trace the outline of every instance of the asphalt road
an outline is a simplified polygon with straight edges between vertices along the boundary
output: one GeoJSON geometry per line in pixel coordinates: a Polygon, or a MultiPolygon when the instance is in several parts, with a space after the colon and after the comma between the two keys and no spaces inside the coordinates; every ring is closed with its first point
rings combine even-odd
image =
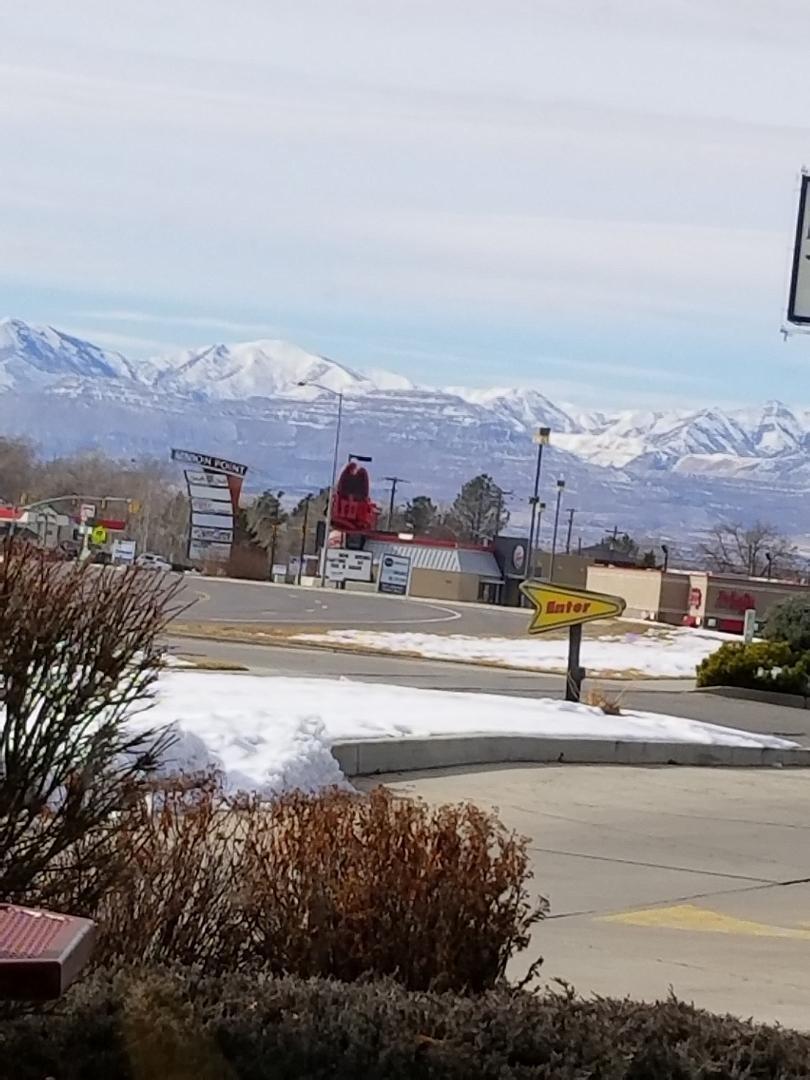
{"type": "Polygon", "coordinates": [[[308,625],[332,628],[386,628],[400,630],[424,630],[434,633],[445,633],[502,636],[523,636],[529,620],[528,610],[386,596],[371,592],[355,592],[204,578],[187,577],[184,582],[183,600],[194,605],[183,617],[191,621],[226,621],[230,623],[251,623],[272,622],[276,627],[308,625]]]}
{"type": "Polygon", "coordinates": [[[437,802],[469,800],[486,807],[497,807],[503,823],[529,838],[534,891],[550,898],[552,916],[536,928],[529,949],[513,962],[510,974],[519,979],[538,955],[545,957],[541,979],[563,978],[581,993],[661,999],[673,988],[677,996],[709,1009],[810,1029],[810,773],[806,770],[723,770],[578,766],[533,766],[388,777],[383,779],[401,793],[437,802]]]}
{"type": "MultiPolygon", "coordinates": [[[[343,677],[365,681],[432,689],[522,696],[563,697],[563,676],[383,655],[348,653],[328,650],[230,643],[178,638],[171,642],[172,651],[233,661],[262,674],[328,678],[343,677]]],[[[691,683],[683,680],[621,681],[595,679],[584,682],[585,691],[598,685],[618,700],[621,707],[675,715],[750,731],[778,735],[810,746],[810,711],[737,700],[691,691],[691,683]]]]}

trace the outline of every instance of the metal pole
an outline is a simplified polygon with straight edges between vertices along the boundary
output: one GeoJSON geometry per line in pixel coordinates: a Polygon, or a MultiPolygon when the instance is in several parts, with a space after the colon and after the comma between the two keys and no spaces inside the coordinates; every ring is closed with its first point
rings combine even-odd
{"type": "Polygon", "coordinates": [[[582,637],[582,624],[576,624],[569,627],[569,647],[568,664],[566,678],[566,686],[565,701],[580,702],[581,686],[585,673],[580,664],[580,653],[582,637]]]}
{"type": "Polygon", "coordinates": [[[325,588],[326,582],[327,561],[326,557],[331,529],[334,492],[336,481],[339,453],[339,448],[342,420],[343,392],[338,392],[338,409],[335,438],[332,474],[328,499],[325,525],[324,548],[322,553],[321,586],[325,588]]]}
{"type": "Polygon", "coordinates": [[[396,490],[398,481],[398,477],[391,477],[391,490],[389,503],[387,527],[389,532],[392,531],[393,518],[394,512],[396,490]]]}
{"type": "Polygon", "coordinates": [[[555,515],[552,540],[549,571],[549,581],[553,582],[557,540],[562,493],[566,483],[562,480],[557,480],[557,491],[555,515]]]}
{"type": "Polygon", "coordinates": [[[570,554],[572,535],[573,523],[573,519],[576,512],[575,508],[570,508],[567,512],[569,516],[566,544],[566,554],[570,554]]]}
{"type": "Polygon", "coordinates": [[[279,524],[278,522],[272,522],[272,537],[270,553],[268,580],[271,582],[273,581],[273,568],[275,564],[275,560],[277,541],[277,536],[279,524]]]}
{"type": "Polygon", "coordinates": [[[532,576],[534,567],[535,535],[537,512],[539,497],[539,490],[542,462],[543,443],[538,441],[533,493],[531,501],[531,512],[526,578],[532,576]]]}
{"type": "Polygon", "coordinates": [[[303,523],[302,524],[302,533],[299,557],[299,562],[296,585],[301,585],[302,572],[305,550],[307,533],[308,515],[311,495],[307,495],[305,499],[303,523]]]}

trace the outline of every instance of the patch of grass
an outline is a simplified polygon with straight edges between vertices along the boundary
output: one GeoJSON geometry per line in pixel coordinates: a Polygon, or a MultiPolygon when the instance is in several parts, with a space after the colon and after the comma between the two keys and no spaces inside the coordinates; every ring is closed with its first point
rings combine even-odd
{"type": "Polygon", "coordinates": [[[185,667],[170,668],[174,671],[195,670],[221,672],[244,672],[250,669],[245,665],[234,661],[205,656],[199,656],[191,654],[179,653],[175,656],[189,666],[185,667]]]}

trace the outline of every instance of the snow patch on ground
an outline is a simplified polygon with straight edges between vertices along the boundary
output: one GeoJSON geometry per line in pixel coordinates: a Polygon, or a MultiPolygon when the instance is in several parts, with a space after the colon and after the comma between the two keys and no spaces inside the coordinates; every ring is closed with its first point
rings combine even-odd
{"type": "MultiPolygon", "coordinates": [[[[568,640],[533,638],[486,638],[411,632],[393,632],[347,629],[294,635],[293,641],[353,646],[386,653],[411,653],[430,659],[493,663],[520,669],[563,673],[567,668],[568,640]]],[[[701,630],[673,628],[598,638],[583,638],[581,661],[589,675],[595,676],[618,672],[658,678],[694,678],[697,665],[730,636],[701,630]]]]}
{"type": "Polygon", "coordinates": [[[346,782],[329,750],[334,743],[367,739],[494,734],[519,734],[553,738],[658,741],[711,745],[786,748],[795,745],[785,740],[669,716],[637,712],[609,717],[596,708],[552,700],[414,689],[400,686],[361,683],[343,679],[294,678],[176,671],[160,675],[155,706],[131,721],[142,727],[171,727],[177,738],[164,763],[163,773],[200,770],[213,764],[224,771],[229,790],[250,790],[269,796],[294,787],[309,791],[346,782]]]}

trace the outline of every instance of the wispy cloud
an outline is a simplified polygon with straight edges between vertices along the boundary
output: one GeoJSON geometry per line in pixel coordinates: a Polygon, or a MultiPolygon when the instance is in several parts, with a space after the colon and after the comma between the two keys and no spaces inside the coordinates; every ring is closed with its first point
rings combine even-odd
{"type": "Polygon", "coordinates": [[[195,330],[211,330],[234,334],[254,334],[266,336],[277,334],[277,329],[266,322],[255,322],[234,320],[215,316],[204,316],[178,313],[170,315],[141,311],[111,309],[107,310],[75,311],[75,317],[106,323],[145,324],[161,326],[170,326],[195,330]]]}

